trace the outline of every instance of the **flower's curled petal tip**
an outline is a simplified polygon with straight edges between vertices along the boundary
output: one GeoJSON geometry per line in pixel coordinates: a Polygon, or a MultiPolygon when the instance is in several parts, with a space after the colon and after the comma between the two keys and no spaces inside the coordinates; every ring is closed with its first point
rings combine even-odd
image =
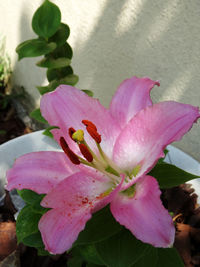
{"type": "Polygon", "coordinates": [[[147,77],[141,78],[135,77],[135,76],[122,82],[119,87],[117,91],[113,97],[109,109],[112,116],[119,122],[121,127],[123,128],[134,115],[142,109],[146,108],[148,106],[152,105],[152,101],[150,97],[150,92],[151,90],[155,85],[160,86],[160,85],[159,81],[154,81],[147,77]]]}
{"type": "Polygon", "coordinates": [[[11,169],[7,171],[7,182],[6,189],[10,191],[10,190],[15,189],[29,189],[34,191],[40,194],[45,194],[49,192],[53,188],[61,181],[73,173],[78,172],[74,165],[70,162],[63,152],[49,151],[43,151],[41,152],[34,152],[26,154],[18,158],[11,169]]]}
{"type": "Polygon", "coordinates": [[[197,107],[172,101],[165,101],[167,102],[162,102],[149,107],[137,113],[135,116],[127,125],[123,130],[116,141],[113,152],[113,161],[122,169],[131,172],[135,166],[141,165],[140,171],[137,176],[141,176],[143,174],[148,172],[156,163],[159,158],[164,156],[163,149],[169,144],[182,138],[184,134],[188,132],[194,123],[199,117],[199,111],[197,107]]]}
{"type": "MultiPolygon", "coordinates": [[[[55,125],[59,127],[59,131],[57,130],[51,131],[59,144],[60,137],[63,136],[71,149],[72,149],[76,154],[79,150],[76,144],[71,138],[68,133],[68,130],[71,126],[75,129],[80,129],[85,130],[85,126],[83,125],[82,120],[87,120],[98,126],[98,131],[104,141],[102,143],[102,147],[107,154],[111,156],[114,143],[116,139],[120,132],[120,128],[118,124],[112,117],[109,112],[104,106],[100,104],[99,100],[92,98],[88,96],[83,92],[73,87],[69,86],[61,85],[56,90],[51,93],[48,93],[42,96],[41,103],[41,112],[44,117],[49,123],[51,125],[55,125]]],[[[91,148],[96,149],[95,142],[89,136],[87,132],[85,132],[85,139],[91,148]]]]}
{"type": "Polygon", "coordinates": [[[118,222],[123,225],[133,233],[137,238],[146,243],[150,243],[152,245],[156,247],[169,247],[174,243],[175,230],[172,219],[167,210],[164,208],[160,199],[160,191],[156,179],[152,177],[148,176],[144,176],[136,185],[135,190],[135,194],[131,197],[124,195],[126,194],[119,193],[111,203],[111,211],[113,215],[118,222]]]}

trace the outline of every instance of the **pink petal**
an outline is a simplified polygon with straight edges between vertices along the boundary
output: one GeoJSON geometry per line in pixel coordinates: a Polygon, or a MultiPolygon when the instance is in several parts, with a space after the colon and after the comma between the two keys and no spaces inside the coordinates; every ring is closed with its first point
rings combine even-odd
{"type": "Polygon", "coordinates": [[[63,253],[70,248],[77,238],[79,233],[83,230],[87,221],[91,218],[91,214],[88,208],[83,208],[76,212],[71,213],[71,211],[68,207],[67,209],[62,208],[60,209],[53,209],[49,211],[43,215],[39,222],[39,229],[41,232],[43,241],[45,245],[45,249],[49,251],[50,253],[55,254],[59,254],[63,253]]]}
{"type": "Polygon", "coordinates": [[[134,115],[142,109],[146,108],[148,106],[152,105],[152,102],[150,96],[150,92],[152,88],[156,85],[160,86],[160,83],[158,81],[154,81],[148,78],[141,78],[133,77],[131,78],[126,80],[121,83],[110,104],[110,111],[113,117],[117,119],[121,126],[123,128],[134,115]]]}
{"type": "Polygon", "coordinates": [[[174,241],[175,230],[171,216],[169,215],[167,211],[163,206],[160,199],[160,191],[156,179],[150,176],[144,176],[136,185],[135,189],[136,191],[134,197],[129,197],[119,193],[116,197],[111,203],[111,211],[113,215],[118,222],[123,225],[133,233],[137,238],[146,243],[150,243],[152,245],[156,247],[168,247],[172,245],[174,241]]]}
{"type": "Polygon", "coordinates": [[[189,131],[195,121],[199,118],[200,114],[198,108],[192,106],[170,101],[172,102],[164,102],[156,104],[141,111],[132,119],[124,129],[118,138],[114,147],[113,156],[114,161],[124,170],[132,171],[135,166],[140,165],[141,169],[138,176],[148,172],[155,164],[159,158],[164,156],[163,149],[172,142],[180,140],[183,135],[189,131]]]}
{"type": "Polygon", "coordinates": [[[76,144],[72,141],[68,134],[68,130],[71,126],[76,130],[83,129],[85,133],[85,137],[87,141],[91,146],[95,146],[95,142],[88,134],[82,122],[84,119],[92,121],[96,126],[98,131],[102,138],[102,146],[107,154],[111,156],[114,143],[118,135],[119,135],[120,129],[118,125],[111,116],[106,108],[102,106],[98,100],[88,96],[83,92],[73,87],[65,85],[61,85],[53,92],[46,94],[42,97],[41,104],[41,108],[42,114],[51,125],[55,125],[60,127],[60,130],[53,130],[54,135],[57,141],[59,141],[60,136],[65,137],[70,146],[74,150],[78,149],[77,148],[76,144]]]}
{"type": "Polygon", "coordinates": [[[63,152],[56,152],[45,151],[41,152],[35,152],[26,154],[20,157],[15,161],[14,165],[7,173],[7,177],[8,183],[6,187],[7,190],[11,190],[15,188],[20,190],[23,189],[30,189],[40,194],[49,192],[56,185],[62,180],[68,176],[78,171],[75,166],[71,163],[63,152]]]}
{"type": "Polygon", "coordinates": [[[61,182],[48,194],[44,198],[41,203],[44,207],[54,208],[47,212],[41,219],[39,223],[39,228],[41,232],[44,243],[47,250],[55,254],[64,252],[70,248],[75,240],[77,239],[79,232],[83,230],[87,221],[91,218],[91,213],[105,206],[113,199],[120,188],[121,184],[108,196],[103,196],[102,194],[113,186],[108,182],[96,180],[94,177],[90,177],[86,174],[80,172],[69,177],[61,182]]]}

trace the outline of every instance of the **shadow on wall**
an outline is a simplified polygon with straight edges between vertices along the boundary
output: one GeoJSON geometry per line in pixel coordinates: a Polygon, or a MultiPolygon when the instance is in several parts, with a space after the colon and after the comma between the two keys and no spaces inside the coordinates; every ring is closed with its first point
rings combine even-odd
{"type": "MultiPolygon", "coordinates": [[[[116,88],[122,80],[133,75],[144,76],[148,76],[152,78],[161,80],[161,88],[155,88],[152,93],[153,97],[156,101],[164,100],[170,98],[195,105],[199,105],[199,100],[195,95],[195,91],[191,90],[191,80],[193,86],[199,84],[200,80],[199,75],[199,64],[200,52],[199,41],[200,24],[198,23],[200,11],[200,5],[196,2],[176,0],[160,1],[148,0],[130,0],[124,1],[108,0],[105,5],[101,15],[98,19],[89,39],[81,46],[78,37],[74,47],[74,67],[76,71],[80,76],[80,81],[81,85],[95,91],[95,96],[100,98],[107,106],[111,97],[110,92],[114,93],[116,88]],[[108,91],[110,96],[105,96],[108,91]]],[[[84,25],[80,25],[80,31],[82,26],[84,25]]]]}
{"type": "MultiPolygon", "coordinates": [[[[79,34],[86,28],[87,22],[87,17],[90,16],[91,9],[84,8],[80,9],[77,2],[70,0],[63,3],[57,3],[62,13],[62,5],[72,7],[74,21],[78,26],[74,35],[75,39],[73,47],[74,55],[72,64],[75,71],[80,77],[79,88],[92,90],[102,103],[108,106],[109,102],[117,87],[123,80],[134,75],[139,76],[148,76],[154,79],[161,81],[161,88],[155,87],[152,92],[152,96],[155,102],[166,100],[170,99],[198,106],[200,97],[199,89],[200,79],[199,70],[200,65],[199,61],[200,57],[200,26],[199,22],[200,6],[198,1],[186,0],[168,0],[164,1],[146,0],[105,0],[101,13],[96,19],[93,29],[86,41],[79,34]],[[76,19],[81,12],[80,20],[76,19]]],[[[21,84],[17,77],[24,76],[23,85],[30,88],[30,83],[32,87],[45,82],[45,70],[36,67],[34,63],[39,59],[37,58],[33,60],[29,58],[18,63],[15,67],[15,84],[21,84]]],[[[200,146],[197,142],[199,132],[194,128],[187,138],[180,146],[187,152],[191,152],[198,160],[200,146]]],[[[30,38],[34,38],[30,23],[30,17],[26,12],[27,2],[25,2],[23,11],[21,17],[21,32],[19,43],[30,38]]],[[[72,31],[74,25],[70,26],[70,20],[63,16],[62,20],[69,24],[72,31]]],[[[36,87],[34,89],[35,96],[39,98],[36,87]]],[[[90,1],[81,4],[89,7],[90,1]]]]}

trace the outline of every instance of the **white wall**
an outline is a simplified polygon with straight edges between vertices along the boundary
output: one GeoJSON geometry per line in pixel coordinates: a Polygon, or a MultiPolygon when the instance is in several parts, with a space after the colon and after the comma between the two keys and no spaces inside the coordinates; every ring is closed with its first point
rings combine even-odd
{"type": "MultiPolygon", "coordinates": [[[[69,41],[73,48],[74,54],[72,65],[76,74],[80,76],[80,81],[76,87],[93,90],[98,98],[107,106],[116,88],[123,79],[136,75],[141,76],[147,76],[161,81],[161,87],[154,89],[152,93],[154,101],[161,101],[170,99],[199,106],[200,103],[200,0],[194,0],[69,0],[51,0],[60,7],[62,15],[62,21],[68,24],[71,30],[69,41]]],[[[12,59],[14,71],[14,82],[25,87],[39,104],[39,95],[33,86],[45,84],[45,71],[33,65],[38,59],[27,59],[17,62],[17,56],[14,50],[19,43],[35,36],[31,28],[32,15],[42,2],[41,0],[0,0],[0,34],[7,36],[7,49],[12,59]]],[[[177,146],[198,159],[200,162],[200,123],[198,123],[177,146]]]]}

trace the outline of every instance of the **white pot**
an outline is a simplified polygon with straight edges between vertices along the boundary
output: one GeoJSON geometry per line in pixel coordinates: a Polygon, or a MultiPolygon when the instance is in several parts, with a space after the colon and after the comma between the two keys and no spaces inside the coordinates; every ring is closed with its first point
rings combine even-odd
{"type": "MultiPolygon", "coordinates": [[[[6,172],[13,164],[15,159],[22,155],[30,152],[41,151],[53,151],[60,150],[60,148],[56,142],[52,139],[42,134],[43,130],[42,130],[19,137],[12,140],[1,145],[0,146],[0,198],[3,197],[4,191],[4,186],[6,181],[5,176],[6,178],[6,172]]],[[[166,148],[170,151],[169,152],[166,158],[166,162],[173,164],[180,168],[184,170],[200,176],[200,163],[179,149],[174,147],[170,145],[166,148]]],[[[198,202],[200,205],[200,179],[196,179],[189,182],[194,188],[199,197],[198,198],[198,202]]]]}

